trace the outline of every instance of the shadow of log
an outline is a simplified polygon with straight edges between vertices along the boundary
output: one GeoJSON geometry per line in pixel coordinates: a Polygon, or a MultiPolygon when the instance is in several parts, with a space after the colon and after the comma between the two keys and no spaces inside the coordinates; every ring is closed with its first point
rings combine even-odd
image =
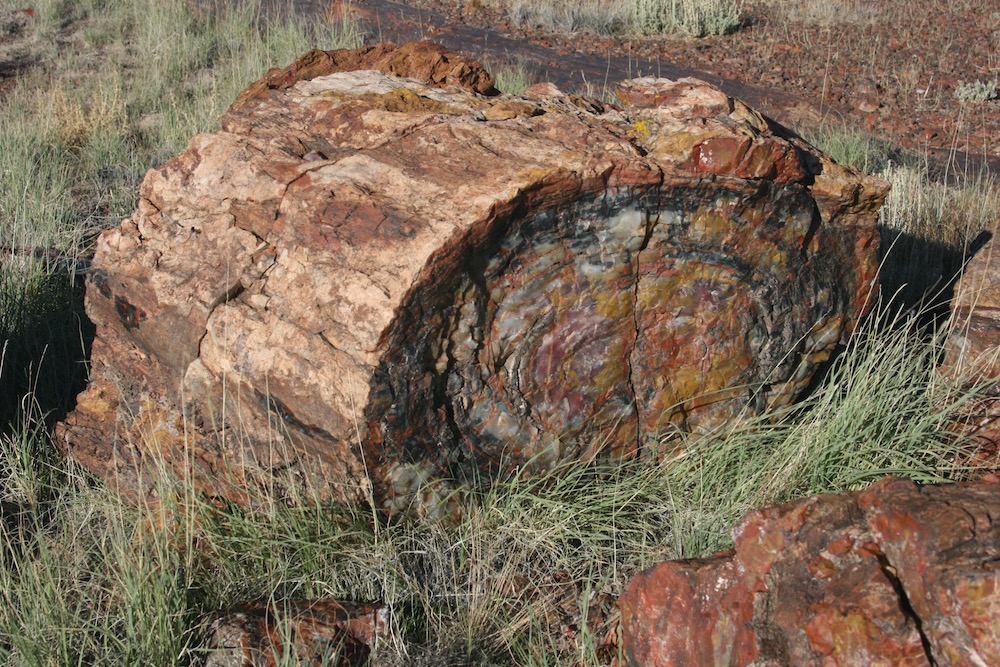
{"type": "Polygon", "coordinates": [[[47,425],[53,425],[75,407],[76,397],[87,384],[90,351],[96,329],[84,313],[84,281],[82,276],[66,272],[50,273],[35,268],[25,271],[13,266],[18,260],[12,260],[0,273],[0,395],[0,432],[9,433],[29,417],[42,416],[47,425]]]}
{"type": "Polygon", "coordinates": [[[963,246],[943,243],[903,232],[880,224],[879,229],[882,239],[879,257],[881,267],[879,279],[882,301],[889,309],[899,312],[918,312],[922,323],[936,325],[948,317],[956,283],[968,261],[988,242],[992,235],[984,230],[963,246]]]}

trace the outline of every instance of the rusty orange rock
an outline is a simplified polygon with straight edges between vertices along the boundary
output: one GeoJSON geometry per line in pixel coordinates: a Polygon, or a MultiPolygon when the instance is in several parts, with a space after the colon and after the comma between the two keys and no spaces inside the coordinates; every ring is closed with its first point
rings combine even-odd
{"type": "Polygon", "coordinates": [[[921,487],[907,480],[887,478],[863,492],[818,496],[752,512],[733,529],[734,553],[710,559],[665,562],[636,576],[619,602],[622,614],[623,648],[633,667],[707,664],[736,666],[756,664],[791,665],[1000,665],[1000,527],[996,519],[1000,501],[1000,483],[993,477],[974,483],[921,487]]]}
{"type": "Polygon", "coordinates": [[[431,513],[456,483],[479,482],[579,459],[660,456],[664,432],[711,430],[738,416],[792,403],[867,306],[875,286],[876,215],[887,184],[836,164],[748,107],[700,81],[641,79],[624,83],[622,109],[540,88],[524,98],[490,95],[492,84],[478,66],[431,44],[312,53],[247,88],[223,118],[221,131],[196,137],[184,152],[147,175],[136,214],[99,239],[86,305],[98,328],[91,385],[60,432],[72,456],[134,498],[150,492],[154,470],[168,469],[199,490],[244,501],[253,489],[352,501],[369,496],[393,512],[410,506],[431,513]]]}

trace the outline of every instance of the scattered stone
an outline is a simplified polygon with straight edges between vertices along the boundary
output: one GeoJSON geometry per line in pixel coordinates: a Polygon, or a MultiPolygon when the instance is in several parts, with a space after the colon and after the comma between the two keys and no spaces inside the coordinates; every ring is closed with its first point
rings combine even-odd
{"type": "Polygon", "coordinates": [[[525,91],[524,96],[533,99],[541,99],[547,97],[560,97],[565,95],[553,82],[540,82],[528,86],[525,91]]]}
{"type": "Polygon", "coordinates": [[[922,487],[908,480],[886,478],[862,492],[817,496],[749,513],[732,531],[735,550],[716,558],[662,563],[634,577],[621,600],[623,647],[631,666],[646,667],[657,665],[993,665],[1000,664],[1000,503],[1000,480],[992,476],[974,483],[922,487]]]}
{"type": "Polygon", "coordinates": [[[377,637],[385,636],[388,628],[388,609],[383,606],[363,606],[327,599],[246,603],[212,616],[208,621],[205,644],[193,651],[203,667],[245,667],[289,664],[288,655],[295,656],[294,664],[339,667],[364,664],[377,637]]]}
{"type": "Polygon", "coordinates": [[[480,95],[492,86],[475,64],[428,44],[309,53],[287,69],[273,70],[237,98],[217,132],[196,137],[186,151],[147,175],[136,214],[100,238],[88,283],[87,312],[96,324],[91,384],[59,433],[73,457],[131,498],[149,495],[161,470],[205,493],[247,503],[260,488],[286,496],[356,501],[371,498],[389,510],[453,511],[438,502],[460,484],[541,469],[566,461],[663,455],[664,433],[713,430],[737,417],[791,404],[872,300],[876,274],[877,214],[888,184],[837,164],[739,101],[698,80],[637,79],[621,84],[622,110],[565,95],[540,98],[480,95]]]}

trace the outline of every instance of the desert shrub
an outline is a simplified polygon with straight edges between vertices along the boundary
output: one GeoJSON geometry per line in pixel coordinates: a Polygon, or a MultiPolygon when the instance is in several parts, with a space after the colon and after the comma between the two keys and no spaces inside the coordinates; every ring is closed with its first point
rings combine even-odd
{"type": "Polygon", "coordinates": [[[620,32],[628,26],[628,8],[625,0],[584,0],[580,2],[572,2],[568,0],[504,0],[504,5],[513,24],[562,33],[587,32],[601,34],[612,34],[620,32]]]}
{"type": "Polygon", "coordinates": [[[735,30],[740,26],[742,18],[742,2],[734,0],[632,0],[632,26],[640,33],[649,35],[678,32],[695,37],[726,34],[735,30]]]}
{"type": "Polygon", "coordinates": [[[983,103],[997,98],[998,86],[998,81],[995,80],[986,82],[982,81],[968,82],[963,82],[958,85],[954,92],[954,96],[959,100],[964,102],[979,103],[983,103]]]}
{"type": "Polygon", "coordinates": [[[742,24],[743,0],[585,0],[581,2],[571,2],[567,0],[495,0],[506,9],[513,24],[564,33],[585,32],[608,34],[632,31],[648,35],[678,33],[696,37],[730,33],[742,24]]]}

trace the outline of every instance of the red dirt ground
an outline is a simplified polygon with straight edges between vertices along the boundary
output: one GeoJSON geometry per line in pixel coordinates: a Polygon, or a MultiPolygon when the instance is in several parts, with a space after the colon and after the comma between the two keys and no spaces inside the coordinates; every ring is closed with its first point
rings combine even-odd
{"type": "MultiPolygon", "coordinates": [[[[710,81],[792,127],[800,130],[836,121],[886,139],[941,169],[948,159],[969,173],[985,162],[994,173],[1000,172],[1000,99],[976,104],[961,102],[954,94],[961,82],[992,81],[1000,76],[1000,5],[992,0],[969,0],[944,3],[937,0],[892,0],[851,4],[849,0],[828,0],[836,12],[833,22],[789,13],[788,2],[754,6],[746,15],[746,25],[734,34],[697,39],[681,37],[643,38],[632,36],[560,35],[514,26],[504,12],[460,0],[357,0],[349,7],[362,19],[373,39],[431,39],[479,58],[524,62],[538,80],[552,80],[569,92],[613,90],[615,81],[635,75],[694,76],[710,81]]],[[[305,11],[342,12],[340,0],[299,0],[305,11]]]]}

